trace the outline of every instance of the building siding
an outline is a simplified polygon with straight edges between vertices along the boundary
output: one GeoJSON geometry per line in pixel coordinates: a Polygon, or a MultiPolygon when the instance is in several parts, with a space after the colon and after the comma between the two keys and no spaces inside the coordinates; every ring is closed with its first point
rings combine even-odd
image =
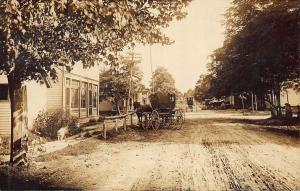
{"type": "Polygon", "coordinates": [[[10,116],[10,102],[8,101],[0,101],[0,136],[9,136],[10,134],[10,121],[11,123],[10,116]]]}
{"type": "Polygon", "coordinates": [[[39,112],[44,111],[46,110],[47,104],[47,88],[44,84],[42,85],[36,82],[33,81],[26,84],[27,88],[27,94],[28,114],[27,112],[28,118],[28,128],[31,129],[32,127],[33,122],[37,116],[39,112]]]}
{"type": "MultiPolygon", "coordinates": [[[[94,71],[92,68],[88,70],[80,70],[76,73],[69,73],[57,67],[57,81],[55,82],[51,81],[51,88],[46,88],[46,85],[41,85],[35,82],[26,82],[25,84],[27,87],[27,96],[28,110],[27,114],[28,118],[28,124],[29,130],[32,126],[32,124],[38,113],[43,110],[51,112],[57,110],[61,109],[65,109],[65,96],[65,92],[64,78],[68,77],[96,85],[97,85],[97,90],[98,91],[99,78],[97,74],[98,70],[94,68],[94,71]]],[[[0,136],[10,136],[10,102],[5,100],[0,102],[0,136]]],[[[97,104],[97,107],[92,109],[88,116],[88,108],[80,108],[80,118],[90,118],[98,116],[99,105],[97,104]]],[[[7,77],[4,75],[0,75],[0,84],[7,84],[7,77]]],[[[79,117],[79,109],[71,114],[79,117]]],[[[96,103],[99,103],[98,96],[98,92],[97,92],[96,103]]]]}
{"type": "Polygon", "coordinates": [[[57,80],[56,82],[52,82],[52,87],[47,89],[47,110],[50,112],[61,109],[63,109],[63,71],[59,69],[57,69],[57,80]]]}
{"type": "MultiPolygon", "coordinates": [[[[9,136],[10,134],[10,121],[11,123],[10,116],[10,103],[7,99],[7,101],[3,100],[4,101],[0,101],[0,136],[9,136]]],[[[6,84],[8,83],[7,78],[5,75],[0,75],[0,84],[6,84]]]]}

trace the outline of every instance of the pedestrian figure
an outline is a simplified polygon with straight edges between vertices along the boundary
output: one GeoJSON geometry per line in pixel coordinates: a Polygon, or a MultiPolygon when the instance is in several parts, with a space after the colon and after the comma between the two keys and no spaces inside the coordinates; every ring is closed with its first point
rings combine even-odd
{"type": "Polygon", "coordinates": [[[288,103],[286,103],[285,106],[285,111],[286,109],[285,116],[285,117],[287,120],[291,120],[292,118],[292,112],[291,105],[288,103]]]}

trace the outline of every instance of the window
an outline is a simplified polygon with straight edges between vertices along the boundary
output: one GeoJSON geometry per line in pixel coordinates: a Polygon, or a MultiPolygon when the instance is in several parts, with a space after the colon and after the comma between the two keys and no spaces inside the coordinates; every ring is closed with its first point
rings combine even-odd
{"type": "Polygon", "coordinates": [[[79,81],[75,80],[72,80],[71,85],[72,85],[71,90],[71,108],[78,108],[79,106],[79,81]]]}
{"type": "Polygon", "coordinates": [[[93,92],[93,106],[95,109],[97,104],[96,103],[96,92],[93,92]]]}
{"type": "Polygon", "coordinates": [[[93,101],[92,96],[92,90],[89,90],[89,105],[91,108],[92,104],[92,99],[93,101]]]}
{"type": "Polygon", "coordinates": [[[6,100],[8,100],[8,85],[6,84],[0,84],[0,99],[1,101],[6,100]]]}
{"type": "Polygon", "coordinates": [[[66,86],[70,86],[70,78],[66,78],[66,86]]]}
{"type": "Polygon", "coordinates": [[[72,93],[71,108],[78,108],[79,106],[79,98],[78,100],[79,96],[79,89],[72,89],[71,93],[72,93]]]}
{"type": "Polygon", "coordinates": [[[92,96],[93,98],[92,84],[87,85],[89,86],[88,93],[89,107],[88,114],[91,115],[93,114],[93,109],[92,108],[93,104],[93,100],[92,96]]]}
{"type": "Polygon", "coordinates": [[[95,85],[93,85],[93,107],[96,108],[97,106],[97,86],[95,85]]]}
{"type": "Polygon", "coordinates": [[[77,88],[79,88],[79,81],[75,80],[72,80],[72,87],[77,88]]]}
{"type": "Polygon", "coordinates": [[[66,78],[65,81],[65,88],[66,86],[65,91],[65,105],[68,110],[70,106],[70,78],[66,78]]]}
{"type": "Polygon", "coordinates": [[[87,83],[82,83],[81,94],[81,108],[86,108],[87,106],[87,83]]]}
{"type": "Polygon", "coordinates": [[[68,87],[66,87],[65,92],[66,97],[65,102],[66,108],[69,108],[70,104],[69,106],[70,102],[70,88],[68,87]]]}

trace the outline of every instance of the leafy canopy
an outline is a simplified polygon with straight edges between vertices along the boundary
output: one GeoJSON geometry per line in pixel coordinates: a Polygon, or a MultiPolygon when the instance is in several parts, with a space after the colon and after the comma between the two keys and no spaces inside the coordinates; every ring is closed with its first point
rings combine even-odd
{"type": "Polygon", "coordinates": [[[121,100],[125,100],[129,98],[129,94],[130,84],[131,82],[131,91],[134,91],[138,89],[141,85],[140,83],[142,79],[143,75],[143,74],[137,64],[134,64],[123,60],[116,66],[112,66],[105,70],[100,73],[100,79],[99,90],[100,100],[104,100],[111,99],[116,105],[121,100]],[[131,77],[132,81],[129,81],[131,77]],[[132,76],[131,73],[131,69],[132,71],[132,76]]]}
{"type": "Polygon", "coordinates": [[[167,27],[170,22],[174,19],[182,19],[187,14],[184,10],[191,0],[90,0],[5,0],[1,0],[0,5],[0,74],[4,74],[14,79],[15,84],[19,84],[26,80],[34,80],[38,81],[42,80],[44,75],[50,75],[54,80],[56,77],[56,70],[54,66],[64,66],[70,71],[75,62],[82,62],[85,67],[90,67],[97,63],[117,63],[116,59],[119,52],[126,48],[134,46],[137,43],[161,43],[166,44],[170,43],[170,39],[162,33],[162,28],[167,27]]]}
{"type": "Polygon", "coordinates": [[[211,57],[212,61],[208,66],[208,73],[206,77],[202,77],[198,90],[201,90],[202,95],[219,97],[224,95],[237,94],[244,91],[251,91],[261,94],[273,89],[279,89],[280,86],[287,81],[293,82],[299,80],[300,73],[299,50],[299,42],[300,26],[299,22],[300,14],[300,5],[298,1],[292,0],[234,0],[231,7],[227,11],[225,17],[226,35],[226,39],[222,47],[214,51],[211,57]]]}
{"type": "Polygon", "coordinates": [[[158,67],[153,73],[152,80],[150,86],[152,90],[154,86],[154,92],[165,93],[175,93],[177,92],[175,86],[175,81],[172,75],[163,67],[158,67]],[[153,80],[153,84],[152,82],[153,80]]]}

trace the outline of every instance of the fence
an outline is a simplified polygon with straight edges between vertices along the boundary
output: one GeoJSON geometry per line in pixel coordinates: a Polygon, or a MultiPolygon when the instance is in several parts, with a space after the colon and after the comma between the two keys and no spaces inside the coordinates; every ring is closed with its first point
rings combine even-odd
{"type": "Polygon", "coordinates": [[[130,125],[133,125],[133,116],[135,113],[136,112],[131,112],[131,113],[115,116],[107,116],[103,117],[103,124],[99,123],[100,129],[102,124],[103,132],[103,136],[106,141],[107,135],[106,137],[107,131],[107,124],[110,123],[114,123],[114,127],[117,132],[118,132],[118,122],[123,120],[123,127],[125,131],[127,128],[127,118],[129,121],[128,117],[130,117],[130,125]]]}

